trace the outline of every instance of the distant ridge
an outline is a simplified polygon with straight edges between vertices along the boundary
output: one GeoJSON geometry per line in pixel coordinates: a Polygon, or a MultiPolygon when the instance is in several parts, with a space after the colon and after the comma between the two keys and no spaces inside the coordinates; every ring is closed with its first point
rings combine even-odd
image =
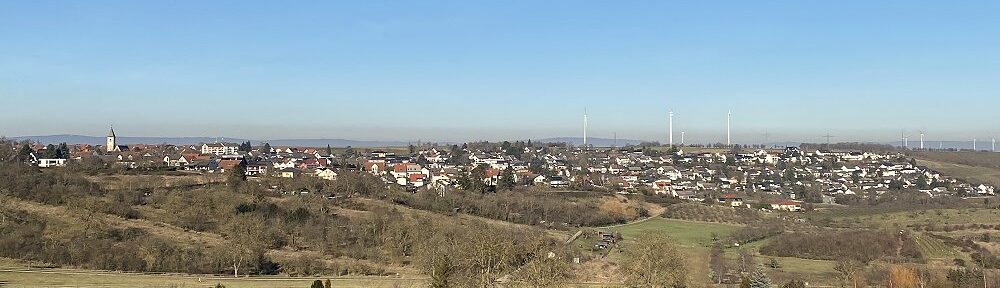
{"type": "MultiPolygon", "coordinates": [[[[644,140],[626,139],[618,139],[600,138],[588,137],[587,139],[588,145],[603,147],[618,146],[637,145],[643,142],[649,142],[644,140]]],[[[565,143],[573,145],[583,145],[583,137],[557,137],[555,138],[548,138],[533,140],[533,142],[550,143],[565,143]]]]}
{"type": "MultiPolygon", "coordinates": [[[[284,139],[262,140],[222,137],[217,138],[213,137],[120,137],[116,138],[119,144],[127,145],[144,144],[156,144],[193,145],[203,143],[213,143],[217,141],[236,143],[244,142],[249,140],[252,144],[257,145],[266,142],[273,146],[291,146],[320,147],[328,145],[335,147],[389,147],[408,146],[409,142],[397,141],[373,141],[338,139],[284,139]]],[[[29,140],[46,144],[55,144],[59,143],[101,145],[105,144],[105,137],[77,135],[44,135],[40,136],[21,136],[8,138],[19,141],[29,140]]]]}

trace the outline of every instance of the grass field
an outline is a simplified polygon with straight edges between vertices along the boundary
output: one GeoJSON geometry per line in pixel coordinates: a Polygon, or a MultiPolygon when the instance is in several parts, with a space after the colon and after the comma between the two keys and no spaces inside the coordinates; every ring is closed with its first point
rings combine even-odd
{"type": "Polygon", "coordinates": [[[665,235],[675,241],[679,245],[687,247],[710,247],[713,233],[719,237],[724,237],[728,235],[733,231],[739,228],[739,226],[726,224],[702,222],[698,222],[655,217],[648,220],[636,223],[610,228],[609,230],[622,233],[623,238],[627,241],[641,235],[660,234],[665,235]]]}
{"type": "Polygon", "coordinates": [[[838,227],[873,228],[905,228],[912,225],[947,225],[970,224],[1000,224],[1000,210],[975,208],[967,209],[937,209],[897,212],[881,212],[871,209],[833,209],[816,213],[810,216],[815,220],[827,218],[831,226],[838,227]]]}
{"type": "Polygon", "coordinates": [[[982,183],[1000,186],[1000,168],[997,168],[996,163],[1000,163],[1000,153],[986,153],[980,152],[973,156],[968,153],[956,153],[954,159],[947,157],[949,154],[941,155],[917,155],[918,165],[922,165],[952,177],[963,179],[972,183],[982,183]],[[971,159],[978,159],[974,161],[971,159]]]}
{"type": "Polygon", "coordinates": [[[301,288],[308,287],[315,280],[323,280],[330,279],[334,287],[356,287],[360,288],[393,287],[422,287],[426,286],[426,281],[419,278],[378,278],[374,277],[344,278],[291,278],[269,277],[238,278],[219,276],[195,275],[167,275],[124,273],[69,269],[30,268],[10,260],[1,260],[0,265],[0,287],[213,287],[217,284],[221,284],[227,287],[247,287],[251,288],[262,287],[296,287],[301,288]]]}
{"type": "Polygon", "coordinates": [[[940,240],[921,233],[915,233],[914,238],[923,256],[929,260],[949,260],[961,257],[960,253],[940,240]]]}
{"type": "Polygon", "coordinates": [[[991,168],[1000,169],[1000,153],[963,151],[959,152],[937,151],[914,151],[908,153],[917,159],[920,159],[933,161],[958,164],[970,166],[991,168]]]}
{"type": "MultiPolygon", "coordinates": [[[[713,233],[722,239],[740,227],[736,225],[704,222],[688,221],[655,217],[645,221],[610,228],[606,229],[622,233],[626,245],[637,236],[652,234],[662,234],[672,239],[682,248],[682,252],[686,254],[688,273],[696,287],[709,283],[709,258],[711,241],[713,233]]],[[[793,279],[805,280],[814,285],[835,285],[836,273],[833,269],[835,262],[829,261],[777,257],[782,267],[778,269],[768,269],[770,275],[776,283],[783,283],[793,279]]],[[[727,250],[728,258],[734,258],[739,249],[747,249],[753,252],[766,243],[767,239],[744,245],[740,248],[732,248],[727,250]]],[[[758,263],[766,263],[771,257],[758,256],[758,263]]],[[[618,253],[613,253],[608,257],[613,260],[617,260],[618,253]]]]}

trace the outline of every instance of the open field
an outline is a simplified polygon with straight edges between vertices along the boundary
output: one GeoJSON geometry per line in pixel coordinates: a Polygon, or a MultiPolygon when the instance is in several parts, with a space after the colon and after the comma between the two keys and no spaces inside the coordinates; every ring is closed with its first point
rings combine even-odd
{"type": "Polygon", "coordinates": [[[1000,224],[1000,210],[976,208],[960,209],[937,209],[896,212],[881,212],[870,209],[830,209],[810,215],[811,219],[823,222],[827,221],[832,227],[875,228],[904,228],[916,225],[939,225],[1000,224]]]}
{"type": "Polygon", "coordinates": [[[940,162],[957,164],[969,166],[1000,169],[1000,153],[984,152],[970,152],[966,151],[958,152],[928,151],[916,151],[911,153],[914,158],[918,159],[940,162]]]}
{"type": "MultiPolygon", "coordinates": [[[[640,235],[661,234],[668,236],[678,244],[688,260],[686,264],[693,285],[697,287],[708,284],[710,248],[713,233],[720,238],[726,237],[741,226],[728,224],[691,221],[653,217],[648,220],[604,229],[622,233],[624,240],[623,245],[628,245],[631,240],[640,235]]],[[[792,279],[803,279],[814,285],[834,285],[835,273],[833,269],[835,262],[831,261],[802,259],[796,258],[777,257],[782,268],[768,270],[775,283],[783,283],[792,279]]],[[[740,249],[755,251],[769,240],[766,239],[747,244],[740,248],[733,248],[727,249],[727,258],[731,258],[730,265],[735,265],[735,258],[740,249]]],[[[757,263],[765,263],[772,257],[757,256],[757,263]]],[[[618,261],[619,253],[611,253],[608,258],[612,261],[618,261]]],[[[585,240],[577,240],[577,245],[593,245],[585,240]]]]}
{"type": "Polygon", "coordinates": [[[923,256],[929,260],[950,260],[956,258],[961,258],[961,254],[956,251],[956,250],[940,240],[921,233],[915,233],[914,238],[923,256]]]}
{"type": "Polygon", "coordinates": [[[916,159],[918,164],[940,172],[946,175],[968,181],[972,183],[982,183],[1000,186],[1000,169],[996,166],[1000,161],[1000,153],[985,153],[981,152],[977,153],[967,152],[936,152],[939,153],[954,153],[962,156],[954,158],[932,154],[933,156],[918,155],[916,159]],[[975,154],[974,157],[963,154],[975,154]]]}
{"type": "Polygon", "coordinates": [[[837,273],[834,269],[835,263],[834,261],[781,257],[770,257],[766,258],[760,257],[758,262],[769,261],[770,258],[775,258],[781,266],[777,269],[772,269],[768,268],[769,274],[773,283],[784,283],[793,279],[803,280],[813,286],[833,286],[839,283],[836,282],[837,273]]]}
{"type": "Polygon", "coordinates": [[[713,234],[722,237],[728,235],[733,231],[739,228],[739,226],[726,224],[689,221],[655,217],[648,220],[628,225],[618,226],[608,230],[620,232],[627,241],[640,235],[661,234],[665,235],[674,240],[677,244],[687,247],[710,247],[713,234]]]}

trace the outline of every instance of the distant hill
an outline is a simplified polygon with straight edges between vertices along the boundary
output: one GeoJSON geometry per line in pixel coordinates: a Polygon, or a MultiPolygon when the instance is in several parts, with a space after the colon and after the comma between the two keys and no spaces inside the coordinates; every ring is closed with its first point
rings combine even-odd
{"type": "Polygon", "coordinates": [[[410,145],[411,143],[400,141],[370,141],[358,140],[336,139],[279,139],[275,140],[250,140],[255,145],[266,142],[273,146],[296,146],[317,147],[321,147],[329,145],[333,147],[345,147],[349,146],[354,147],[397,147],[410,145]]]}
{"type": "MultiPolygon", "coordinates": [[[[620,146],[633,145],[637,145],[643,142],[648,142],[644,140],[624,139],[595,138],[589,137],[587,139],[589,145],[601,147],[620,146]]],[[[556,138],[548,138],[535,140],[531,140],[534,142],[549,143],[565,143],[573,145],[583,145],[583,137],[558,137],[556,138]]]]}
{"type": "MultiPolygon", "coordinates": [[[[409,142],[397,141],[372,141],[337,139],[291,139],[257,140],[249,139],[253,145],[257,145],[266,142],[274,146],[293,146],[320,147],[328,145],[335,147],[382,147],[407,146],[409,142]]],[[[248,141],[247,139],[222,137],[218,138],[212,137],[117,137],[117,142],[124,145],[145,144],[160,144],[165,143],[179,145],[191,145],[203,143],[212,143],[218,141],[237,143],[248,141]]],[[[44,135],[42,136],[23,136],[10,138],[18,141],[29,140],[46,144],[55,144],[59,143],[101,145],[105,144],[105,137],[101,137],[77,135],[44,135]]]]}

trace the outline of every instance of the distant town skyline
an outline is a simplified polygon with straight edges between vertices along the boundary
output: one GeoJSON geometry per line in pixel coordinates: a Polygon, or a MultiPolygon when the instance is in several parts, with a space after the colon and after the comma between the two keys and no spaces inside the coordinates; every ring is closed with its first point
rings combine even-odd
{"type": "Polygon", "coordinates": [[[979,0],[959,3],[845,1],[833,3],[783,1],[762,3],[738,1],[702,2],[641,1],[622,3],[587,1],[501,2],[436,1],[415,3],[385,1],[272,3],[260,2],[13,1],[0,3],[0,121],[0,137],[69,134],[103,136],[111,124],[124,135],[162,137],[234,137],[246,139],[295,139],[328,138],[392,141],[442,141],[509,140],[583,136],[583,110],[589,114],[589,136],[667,142],[667,114],[673,110],[675,144],[683,130],[687,143],[726,143],[726,112],[733,110],[732,137],[734,143],[791,142],[826,142],[824,135],[833,135],[832,142],[892,142],[907,134],[912,142],[925,130],[927,141],[987,141],[1000,135],[1000,38],[989,28],[1000,26],[995,14],[1000,3],[979,0]]]}

